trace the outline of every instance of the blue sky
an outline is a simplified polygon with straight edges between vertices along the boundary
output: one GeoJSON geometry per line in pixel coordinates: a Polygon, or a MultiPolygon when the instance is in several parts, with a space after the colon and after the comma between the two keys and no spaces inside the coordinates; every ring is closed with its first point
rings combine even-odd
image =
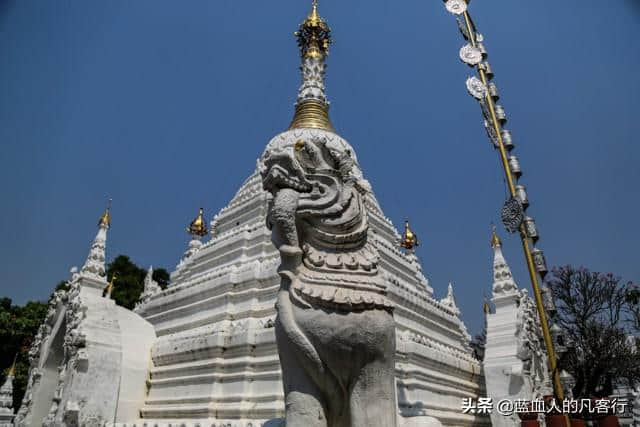
{"type": "MultiPolygon", "coordinates": [[[[224,206],[253,168],[267,141],[288,126],[299,81],[299,57],[292,33],[309,10],[309,0],[257,1],[72,0],[62,1],[0,1],[0,186],[3,202],[0,211],[0,294],[21,303],[31,299],[45,299],[59,280],[67,278],[70,266],[83,264],[107,197],[113,197],[113,223],[108,242],[108,259],[124,252],[143,267],[151,264],[172,270],[187,245],[186,226],[201,205],[209,218],[224,206]]],[[[477,331],[482,323],[482,295],[491,289],[490,222],[496,222],[506,191],[497,156],[484,134],[479,107],[466,92],[464,82],[473,72],[457,59],[462,42],[453,16],[446,12],[441,1],[320,1],[320,11],[332,27],[335,41],[329,59],[327,86],[334,127],[352,144],[386,214],[399,226],[409,216],[421,238],[419,256],[438,298],[443,296],[450,280],[470,330],[477,331]]],[[[470,8],[486,45],[507,114],[532,205],[528,213],[537,219],[549,265],[574,264],[615,273],[635,282],[639,279],[637,210],[639,206],[640,64],[640,4],[635,0],[541,2],[519,1],[473,1],[470,8]]],[[[501,230],[507,258],[521,286],[529,286],[518,239],[501,230]]]]}

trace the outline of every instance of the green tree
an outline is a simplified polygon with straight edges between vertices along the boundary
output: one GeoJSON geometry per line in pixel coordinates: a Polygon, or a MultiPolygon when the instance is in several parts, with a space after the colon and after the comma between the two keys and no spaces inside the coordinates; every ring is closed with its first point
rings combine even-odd
{"type": "Polygon", "coordinates": [[[168,285],[170,281],[170,275],[166,269],[162,268],[157,268],[159,269],[154,269],[152,277],[154,281],[156,281],[163,291],[168,285]]]}
{"type": "MultiPolygon", "coordinates": [[[[114,286],[112,292],[112,297],[117,304],[129,309],[133,309],[139,300],[144,288],[144,279],[147,273],[145,269],[138,267],[127,255],[119,255],[107,266],[107,277],[110,282],[115,275],[114,286]]],[[[164,290],[169,283],[169,273],[163,268],[154,269],[153,278],[159,285],[164,290]]]]}
{"type": "MultiPolygon", "coordinates": [[[[67,281],[60,281],[55,288],[54,293],[61,290],[66,291],[68,291],[70,287],[69,282],[67,281]]],[[[53,297],[53,294],[52,295],[53,297]]]]}
{"type": "Polygon", "coordinates": [[[25,392],[28,378],[29,361],[28,354],[34,338],[40,325],[44,320],[48,307],[45,302],[29,302],[23,306],[13,305],[10,298],[0,298],[0,365],[3,369],[0,373],[0,384],[4,383],[9,368],[16,357],[16,369],[14,383],[14,408],[18,408],[25,392]]]}

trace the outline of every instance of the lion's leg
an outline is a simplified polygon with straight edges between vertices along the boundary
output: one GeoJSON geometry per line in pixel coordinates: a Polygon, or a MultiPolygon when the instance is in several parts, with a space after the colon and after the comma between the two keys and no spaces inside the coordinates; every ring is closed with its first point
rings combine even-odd
{"type": "Polygon", "coordinates": [[[369,426],[396,427],[397,418],[395,379],[395,323],[391,314],[381,310],[365,312],[369,335],[365,334],[370,345],[367,353],[372,356],[369,360],[364,359],[364,363],[357,376],[353,379],[350,398],[351,427],[365,427],[369,426]]]}
{"type": "Polygon", "coordinates": [[[276,336],[278,345],[283,376],[283,382],[285,394],[286,427],[328,427],[325,407],[320,389],[313,381],[300,363],[296,354],[296,349],[291,348],[288,338],[278,323],[276,323],[276,336]]]}
{"type": "Polygon", "coordinates": [[[395,383],[393,358],[385,360],[376,360],[364,366],[352,389],[350,400],[351,427],[367,427],[371,426],[390,427],[396,427],[396,415],[395,383]]]}

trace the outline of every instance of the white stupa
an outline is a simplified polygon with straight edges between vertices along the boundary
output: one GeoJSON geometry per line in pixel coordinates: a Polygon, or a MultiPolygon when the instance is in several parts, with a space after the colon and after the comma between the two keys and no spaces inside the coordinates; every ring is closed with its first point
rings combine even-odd
{"type": "MultiPolygon", "coordinates": [[[[264,222],[270,197],[263,189],[258,169],[244,181],[231,201],[213,219],[209,236],[202,210],[190,226],[191,242],[171,277],[171,285],[160,291],[149,274],[141,304],[125,319],[123,311],[91,289],[107,286],[104,276],[104,240],[100,231],[89,259],[78,277],[73,276],[70,295],[59,295],[35,348],[29,389],[23,403],[21,419],[37,424],[40,419],[71,420],[85,425],[254,427],[277,425],[284,412],[283,387],[273,325],[275,314],[274,302],[281,280],[276,270],[281,261],[264,222]],[[73,357],[69,360],[64,346],[62,358],[54,359],[45,351],[49,342],[56,344],[55,336],[74,338],[59,325],[64,325],[64,309],[75,315],[71,330],[84,340],[81,348],[69,347],[73,357]],[[104,400],[103,408],[99,410],[77,399],[81,392],[104,400]],[[113,342],[101,352],[98,338],[107,336],[113,342]],[[43,389],[40,377],[54,382],[53,389],[43,389]],[[108,379],[102,369],[100,356],[108,369],[108,379]],[[93,390],[85,381],[94,378],[93,390]]],[[[402,418],[423,415],[436,418],[442,426],[489,426],[489,418],[461,412],[462,398],[485,395],[480,362],[475,359],[451,288],[444,300],[438,301],[417,257],[408,243],[384,214],[372,191],[368,193],[364,201],[380,258],[379,266],[393,304],[397,331],[396,371],[398,410],[402,418]]],[[[274,147],[289,133],[309,137],[319,134],[336,144],[349,146],[330,125],[324,85],[325,62],[302,60],[302,80],[295,115],[289,129],[265,144],[274,147]]],[[[309,19],[322,21],[315,7],[309,19]]]]}
{"type": "MultiPolygon", "coordinates": [[[[172,274],[169,288],[152,296],[138,312],[155,327],[158,340],[153,347],[148,396],[140,414],[152,424],[163,425],[186,419],[246,426],[282,416],[284,407],[280,370],[273,327],[275,298],[280,282],[276,269],[280,263],[279,256],[271,242],[271,233],[265,226],[268,197],[257,169],[247,178],[228,205],[221,209],[211,226],[217,231],[208,241],[191,251],[172,274]]],[[[397,324],[397,377],[399,410],[404,415],[424,414],[436,417],[444,424],[462,426],[479,422],[476,416],[461,413],[461,397],[480,395],[482,386],[481,368],[468,345],[469,336],[459,316],[459,309],[448,301],[438,302],[414,252],[404,252],[398,243],[402,238],[372,195],[365,199],[381,260],[380,266],[391,298],[396,305],[395,316],[397,324]]],[[[333,130],[328,117],[324,81],[325,65],[306,57],[301,65],[303,81],[298,94],[296,113],[289,130],[273,138],[267,145],[272,148],[289,133],[309,137],[317,133],[339,145],[348,144],[333,130]]],[[[308,19],[322,19],[312,14],[308,19]]]]}
{"type": "Polygon", "coordinates": [[[14,412],[13,407],[13,381],[15,377],[15,360],[8,372],[4,383],[0,389],[0,427],[13,427],[14,412]]]}
{"type": "MultiPolygon", "coordinates": [[[[494,228],[491,243],[494,252],[493,271],[492,302],[495,308],[494,312],[486,311],[486,342],[483,365],[487,394],[496,403],[504,399],[512,401],[523,399],[530,401],[552,393],[551,385],[547,369],[548,357],[543,342],[542,333],[535,306],[526,289],[520,289],[514,279],[511,270],[502,253],[502,244],[494,228]]],[[[492,425],[499,427],[520,427],[520,420],[516,414],[501,414],[495,411],[491,414],[492,425]]]]}

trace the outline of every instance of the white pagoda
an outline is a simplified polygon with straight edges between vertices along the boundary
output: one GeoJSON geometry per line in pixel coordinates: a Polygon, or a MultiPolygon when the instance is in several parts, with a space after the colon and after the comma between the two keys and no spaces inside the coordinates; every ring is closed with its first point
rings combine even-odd
{"type": "MultiPolygon", "coordinates": [[[[155,286],[149,273],[142,303],[131,313],[98,294],[107,284],[104,274],[104,247],[108,225],[102,224],[86,265],[71,280],[72,288],[67,295],[58,295],[52,304],[46,327],[42,328],[33,357],[31,379],[17,425],[52,425],[185,426],[248,427],[280,425],[284,410],[282,378],[273,325],[276,313],[274,303],[281,280],[276,271],[280,260],[264,221],[269,200],[257,169],[244,181],[231,201],[213,218],[209,234],[201,212],[188,229],[193,238],[164,291],[155,286]],[[82,338],[76,347],[67,344],[82,338]]],[[[484,382],[480,362],[474,358],[451,286],[444,300],[437,299],[416,255],[383,212],[371,191],[365,202],[380,258],[380,269],[395,309],[397,346],[396,365],[398,416],[411,426],[411,417],[434,417],[433,425],[455,426],[490,425],[489,418],[460,411],[462,398],[484,396],[484,382]]],[[[268,142],[272,146],[289,134],[311,136],[318,132],[340,145],[348,144],[330,126],[324,83],[325,63],[303,61],[297,108],[290,128],[268,142]],[[318,101],[319,109],[301,108],[309,98],[318,101]]],[[[320,19],[315,8],[307,19],[320,19]]]]}
{"type": "MultiPolygon", "coordinates": [[[[491,301],[495,308],[494,312],[486,310],[486,341],[483,364],[487,395],[496,403],[504,399],[514,402],[518,399],[532,400],[540,399],[553,393],[547,368],[548,358],[543,342],[542,333],[535,305],[526,289],[519,288],[505,259],[502,250],[502,244],[494,228],[491,243],[494,252],[492,296],[491,301]]],[[[517,427],[521,425],[517,414],[501,414],[495,411],[491,415],[492,425],[498,427],[517,427]]]]}
{"type": "Polygon", "coordinates": [[[4,383],[0,389],[0,427],[13,427],[14,412],[13,407],[13,381],[15,377],[15,360],[8,372],[4,383]]]}

